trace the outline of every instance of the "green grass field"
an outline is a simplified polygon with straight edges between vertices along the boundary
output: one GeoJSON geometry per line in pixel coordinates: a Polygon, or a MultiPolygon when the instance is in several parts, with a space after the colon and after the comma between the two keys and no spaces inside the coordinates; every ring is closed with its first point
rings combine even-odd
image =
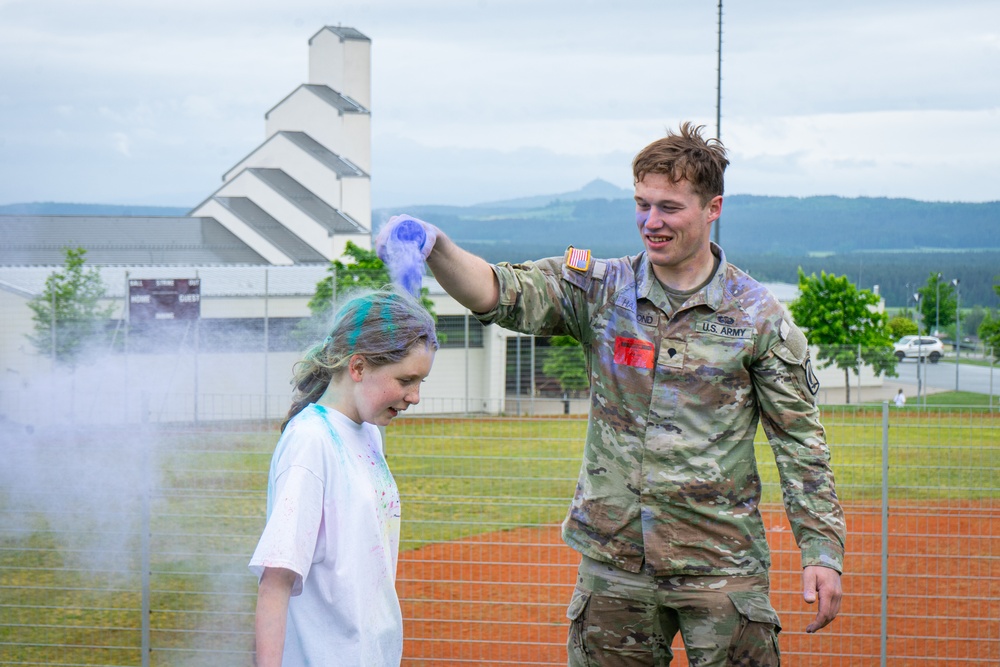
{"type": "MultiPolygon", "coordinates": [[[[153,665],[202,665],[245,664],[250,649],[255,583],[245,567],[263,525],[267,471],[276,436],[275,430],[231,433],[216,429],[196,432],[166,429],[155,433],[157,444],[151,463],[157,490],[150,500],[150,546],[153,665]]],[[[403,549],[516,527],[557,523],[563,518],[575,486],[586,425],[584,418],[489,418],[457,419],[415,417],[398,420],[386,433],[388,459],[403,498],[403,549]]],[[[139,540],[135,523],[127,557],[97,572],[83,548],[96,548],[84,529],[76,542],[59,534],[56,523],[41,511],[17,513],[17,529],[8,529],[14,498],[0,490],[0,507],[6,520],[0,530],[0,664],[139,664],[139,540]]],[[[966,407],[976,397],[935,395],[939,407],[909,406],[889,413],[890,490],[893,500],[1000,500],[1000,412],[966,407]]],[[[840,496],[846,504],[876,502],[882,496],[882,407],[830,406],[823,411],[840,496]]],[[[756,447],[767,503],[779,503],[777,476],[768,444],[760,431],[756,447]]],[[[119,436],[139,450],[153,434],[95,433],[75,444],[82,450],[119,436]]],[[[136,498],[119,498],[119,503],[136,505],[136,498]]],[[[55,457],[63,450],[59,442],[50,448],[55,457]]]]}

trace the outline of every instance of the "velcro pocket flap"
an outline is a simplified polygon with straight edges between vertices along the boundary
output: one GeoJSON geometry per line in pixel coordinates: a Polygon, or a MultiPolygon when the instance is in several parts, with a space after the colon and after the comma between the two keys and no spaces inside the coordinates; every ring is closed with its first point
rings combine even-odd
{"type": "Polygon", "coordinates": [[[572,621],[576,620],[582,615],[586,608],[590,598],[590,593],[578,590],[574,590],[572,598],[566,614],[567,618],[572,621]]]}
{"type": "Polygon", "coordinates": [[[777,631],[781,629],[779,617],[772,606],[766,593],[748,591],[746,592],[732,592],[728,594],[730,599],[740,614],[753,622],[773,624],[777,631]]]}

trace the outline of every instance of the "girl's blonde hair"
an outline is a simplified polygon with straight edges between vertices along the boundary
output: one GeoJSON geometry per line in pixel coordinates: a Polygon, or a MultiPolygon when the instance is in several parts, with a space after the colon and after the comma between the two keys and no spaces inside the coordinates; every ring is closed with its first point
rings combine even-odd
{"type": "Polygon", "coordinates": [[[418,345],[423,345],[432,350],[438,350],[434,319],[414,297],[386,288],[377,291],[352,298],[342,305],[335,314],[331,331],[325,340],[309,349],[302,360],[295,364],[292,383],[294,387],[292,404],[281,426],[282,432],[291,419],[310,403],[314,403],[322,396],[330,382],[345,370],[351,357],[356,354],[364,358],[365,362],[374,367],[384,366],[400,362],[418,345]]]}

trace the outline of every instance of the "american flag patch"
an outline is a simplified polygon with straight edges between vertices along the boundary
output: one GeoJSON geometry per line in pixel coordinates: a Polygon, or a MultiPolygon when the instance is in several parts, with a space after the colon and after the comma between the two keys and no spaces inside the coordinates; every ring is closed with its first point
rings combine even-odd
{"type": "Polygon", "coordinates": [[[589,249],[578,249],[571,247],[567,250],[566,259],[566,266],[571,269],[581,272],[586,272],[590,266],[591,253],[589,249]]]}

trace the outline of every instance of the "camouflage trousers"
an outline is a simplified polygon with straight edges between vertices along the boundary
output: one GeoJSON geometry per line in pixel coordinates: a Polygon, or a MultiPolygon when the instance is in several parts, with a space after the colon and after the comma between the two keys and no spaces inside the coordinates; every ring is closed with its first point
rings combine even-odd
{"type": "Polygon", "coordinates": [[[769,583],[767,575],[730,577],[704,576],[655,577],[644,574],[634,574],[584,556],[579,569],[577,583],[567,614],[571,622],[568,644],[569,667],[616,667],[667,666],[674,657],[670,645],[680,631],[690,667],[777,667],[780,663],[777,635],[780,631],[780,622],[768,598],[769,583]]]}

